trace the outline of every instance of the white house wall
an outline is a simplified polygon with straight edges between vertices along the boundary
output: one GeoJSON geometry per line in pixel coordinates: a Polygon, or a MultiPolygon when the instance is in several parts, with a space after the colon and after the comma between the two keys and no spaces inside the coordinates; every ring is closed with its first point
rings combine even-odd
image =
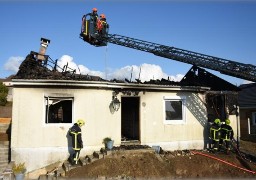
{"type": "Polygon", "coordinates": [[[150,92],[146,92],[145,95],[141,95],[141,104],[145,104],[141,106],[141,142],[145,144],[152,145],[158,145],[167,150],[188,149],[202,149],[204,146],[204,138],[206,138],[204,135],[204,127],[207,121],[207,115],[206,110],[204,105],[201,101],[197,99],[190,93],[170,93],[164,92],[160,93],[150,92]],[[164,124],[164,103],[163,101],[165,96],[169,97],[182,96],[186,98],[185,116],[186,122],[179,124],[164,124]],[[198,109],[197,110],[197,114],[192,114],[194,108],[198,109]],[[188,107],[193,106],[193,108],[188,107]]]}
{"type": "MultiPolygon", "coordinates": [[[[12,160],[18,162],[25,162],[29,172],[30,171],[37,169],[58,161],[63,161],[68,158],[69,154],[67,132],[74,122],[69,124],[45,124],[45,109],[44,98],[45,94],[57,93],[73,95],[74,99],[73,120],[84,119],[86,123],[82,128],[82,135],[84,143],[84,148],[81,152],[81,156],[91,154],[94,150],[98,150],[103,147],[102,140],[105,137],[111,137],[115,142],[116,146],[121,144],[121,110],[111,113],[109,109],[109,105],[112,99],[112,90],[80,88],[38,88],[40,87],[22,88],[20,87],[13,90],[13,107],[11,147],[12,153],[12,160]]],[[[207,115],[205,107],[202,100],[204,96],[199,96],[190,92],[181,93],[171,92],[151,92],[141,91],[138,96],[140,97],[140,136],[141,144],[158,145],[167,150],[178,149],[202,149],[204,145],[205,134],[204,127],[207,120],[207,115]],[[186,121],[182,124],[164,124],[164,97],[178,97],[186,97],[186,121]]],[[[118,93],[118,99],[121,100],[122,93],[118,93]]]]}
{"type": "Polygon", "coordinates": [[[85,147],[81,153],[83,155],[90,153],[94,150],[98,150],[103,147],[102,140],[104,137],[109,136],[115,139],[115,143],[120,144],[121,139],[120,128],[121,130],[120,111],[113,114],[109,111],[109,105],[112,99],[112,91],[83,89],[60,89],[22,88],[16,88],[14,91],[12,132],[11,146],[12,152],[12,160],[19,162],[26,162],[29,171],[39,168],[57,161],[67,159],[69,155],[68,150],[68,143],[66,135],[69,129],[73,124],[45,124],[44,113],[45,109],[44,104],[44,97],[45,93],[59,93],[74,94],[74,122],[78,119],[84,119],[86,123],[82,128],[82,135],[85,147]]]}

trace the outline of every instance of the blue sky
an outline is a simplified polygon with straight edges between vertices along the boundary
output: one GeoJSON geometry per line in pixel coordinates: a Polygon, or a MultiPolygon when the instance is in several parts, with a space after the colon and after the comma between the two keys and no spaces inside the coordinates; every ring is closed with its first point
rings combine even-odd
{"type": "MultiPolygon", "coordinates": [[[[179,80],[191,67],[191,65],[164,58],[159,57],[152,54],[116,45],[110,44],[106,47],[95,47],[86,43],[79,38],[82,16],[92,10],[93,6],[97,8],[99,14],[104,13],[110,26],[110,33],[122,35],[147,41],[197,52],[243,63],[256,65],[255,61],[256,57],[256,48],[255,44],[256,40],[256,1],[198,1],[194,0],[190,1],[182,0],[178,1],[166,0],[78,0],[56,0],[51,1],[36,0],[32,1],[4,0],[0,0],[1,43],[0,47],[0,78],[4,78],[12,74],[16,73],[19,65],[31,51],[39,51],[41,37],[49,38],[51,42],[47,50],[47,54],[53,59],[59,59],[60,63],[64,64],[68,61],[73,68],[79,66],[81,71],[85,74],[100,75],[104,78],[122,77],[129,77],[133,69],[133,77],[138,79],[139,69],[141,66],[141,73],[146,81],[147,78],[158,78],[170,76],[174,80],[179,80]]],[[[236,85],[245,84],[245,80],[223,75],[216,71],[212,71],[208,69],[208,71],[236,85]]]]}

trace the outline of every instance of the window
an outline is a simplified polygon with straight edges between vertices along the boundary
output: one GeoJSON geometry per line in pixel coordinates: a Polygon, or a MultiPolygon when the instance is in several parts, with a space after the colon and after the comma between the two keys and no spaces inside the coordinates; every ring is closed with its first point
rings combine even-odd
{"type": "Polygon", "coordinates": [[[184,103],[185,105],[185,99],[180,97],[175,97],[169,98],[165,97],[164,101],[165,109],[165,117],[164,122],[167,124],[184,123],[185,121],[185,108],[184,103]]]}
{"type": "Polygon", "coordinates": [[[73,98],[71,97],[56,97],[46,96],[45,99],[45,111],[46,113],[45,118],[45,122],[46,124],[55,123],[72,123],[73,107],[73,98]]]}

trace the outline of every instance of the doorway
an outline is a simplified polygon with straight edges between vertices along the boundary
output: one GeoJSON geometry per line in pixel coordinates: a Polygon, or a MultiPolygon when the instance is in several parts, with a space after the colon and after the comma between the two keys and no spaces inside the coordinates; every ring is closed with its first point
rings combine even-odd
{"type": "Polygon", "coordinates": [[[122,141],[134,141],[132,140],[140,141],[140,130],[139,111],[139,101],[140,101],[139,97],[122,97],[121,102],[121,129],[122,141]]]}

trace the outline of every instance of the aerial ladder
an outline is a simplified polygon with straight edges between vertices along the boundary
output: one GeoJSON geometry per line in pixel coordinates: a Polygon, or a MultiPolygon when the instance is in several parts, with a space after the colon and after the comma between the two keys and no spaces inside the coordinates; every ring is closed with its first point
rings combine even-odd
{"type": "Polygon", "coordinates": [[[170,59],[193,65],[199,67],[205,68],[217,71],[223,74],[251,81],[256,82],[256,66],[251,64],[245,64],[213,56],[203,54],[174,47],[159,44],[137,39],[124,36],[116,34],[109,34],[109,25],[106,26],[104,33],[97,33],[97,25],[91,20],[90,15],[82,17],[82,25],[81,29],[80,38],[92,45],[97,46],[95,47],[105,46],[110,43],[127,47],[154,54],[154,55],[170,59]]]}

